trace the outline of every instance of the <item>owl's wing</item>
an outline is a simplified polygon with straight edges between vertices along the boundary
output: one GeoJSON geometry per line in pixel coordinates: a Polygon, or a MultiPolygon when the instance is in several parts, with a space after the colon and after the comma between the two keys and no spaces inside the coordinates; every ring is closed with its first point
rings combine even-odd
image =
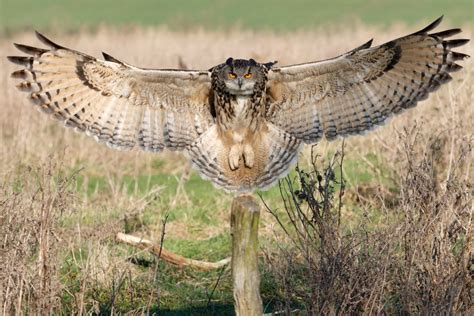
{"type": "Polygon", "coordinates": [[[269,79],[267,91],[269,104],[267,119],[292,135],[307,143],[312,143],[324,136],[329,140],[342,136],[361,133],[383,123],[387,118],[408,108],[415,106],[417,102],[424,99],[441,85],[451,79],[449,73],[462,69],[456,62],[470,56],[455,52],[450,49],[466,44],[468,39],[445,40],[445,38],[460,33],[461,29],[453,29],[442,32],[427,34],[441,22],[441,17],[427,27],[417,32],[370,49],[371,41],[347,53],[333,59],[272,69],[269,73],[269,79]]]}
{"type": "Polygon", "coordinates": [[[186,148],[213,124],[209,100],[210,86],[209,71],[161,70],[151,70],[134,67],[105,54],[105,60],[100,60],[82,53],[57,45],[37,32],[38,39],[50,48],[45,49],[16,44],[17,49],[31,56],[22,57],[16,56],[8,57],[10,61],[25,67],[12,73],[12,77],[23,80],[16,86],[21,90],[29,93],[29,98],[42,110],[62,122],[67,126],[82,131],[113,148],[128,149],[138,144],[142,149],[149,151],[159,151],[165,148],[181,150],[186,148]]]}

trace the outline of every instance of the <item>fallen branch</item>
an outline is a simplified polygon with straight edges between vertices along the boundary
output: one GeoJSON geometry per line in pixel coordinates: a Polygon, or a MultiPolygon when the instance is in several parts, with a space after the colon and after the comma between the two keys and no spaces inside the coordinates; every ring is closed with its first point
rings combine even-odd
{"type": "Polygon", "coordinates": [[[122,233],[117,233],[116,238],[117,241],[123,243],[142,249],[147,250],[157,255],[160,254],[160,258],[172,264],[176,265],[180,267],[188,266],[206,270],[218,269],[230,263],[231,259],[230,257],[224,259],[217,262],[210,262],[190,259],[176,254],[172,252],[165,249],[159,245],[154,244],[150,241],[139,237],[122,233]]]}

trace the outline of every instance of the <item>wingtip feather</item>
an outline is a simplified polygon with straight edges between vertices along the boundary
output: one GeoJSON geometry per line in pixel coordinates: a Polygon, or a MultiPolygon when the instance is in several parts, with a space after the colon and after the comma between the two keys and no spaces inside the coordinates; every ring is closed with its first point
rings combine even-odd
{"type": "Polygon", "coordinates": [[[15,64],[23,66],[27,66],[30,65],[33,59],[32,57],[18,56],[7,56],[7,59],[11,62],[15,64]]]}
{"type": "Polygon", "coordinates": [[[435,33],[430,34],[430,36],[433,36],[443,38],[450,37],[457,34],[461,33],[463,31],[459,28],[453,28],[455,29],[451,29],[435,33]]]}
{"type": "Polygon", "coordinates": [[[373,42],[373,38],[371,39],[359,47],[359,49],[366,49],[371,47],[373,42]]]}
{"type": "Polygon", "coordinates": [[[462,53],[456,52],[451,52],[451,54],[453,61],[456,61],[465,60],[471,57],[470,56],[470,55],[462,53]]]}
{"type": "Polygon", "coordinates": [[[415,35],[421,35],[426,34],[430,31],[437,27],[442,21],[444,17],[444,15],[442,15],[439,17],[434,21],[424,28],[412,34],[415,35]]]}
{"type": "Polygon", "coordinates": [[[65,48],[55,43],[39,32],[35,30],[35,34],[38,39],[44,44],[52,48],[56,49],[60,49],[65,48]]]}
{"type": "Polygon", "coordinates": [[[443,42],[443,46],[444,45],[449,49],[458,47],[462,46],[466,44],[471,40],[469,39],[455,39],[453,40],[448,40],[443,42]]]}
{"type": "Polygon", "coordinates": [[[25,79],[29,76],[27,75],[32,73],[26,71],[25,69],[22,69],[20,70],[15,71],[10,74],[10,77],[16,79],[25,79]]]}
{"type": "Polygon", "coordinates": [[[102,54],[105,60],[111,62],[120,63],[118,64],[123,64],[123,62],[108,54],[104,52],[102,52],[102,54]]]}
{"type": "Polygon", "coordinates": [[[12,44],[19,50],[24,53],[26,54],[33,55],[40,55],[43,53],[47,52],[47,50],[35,47],[17,43],[12,44]]]}

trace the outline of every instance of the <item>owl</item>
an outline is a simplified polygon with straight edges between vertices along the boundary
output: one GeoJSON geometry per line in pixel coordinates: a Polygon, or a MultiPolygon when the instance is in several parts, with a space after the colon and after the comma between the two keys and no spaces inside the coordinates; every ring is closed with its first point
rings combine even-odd
{"type": "Polygon", "coordinates": [[[381,125],[390,117],[416,105],[418,101],[426,99],[429,94],[451,79],[450,73],[462,69],[456,62],[469,56],[451,50],[466,43],[468,39],[446,39],[461,32],[459,28],[430,34],[441,21],[441,17],[422,30],[372,48],[371,41],[337,57],[326,60],[279,67],[273,62],[261,63],[254,60],[228,58],[225,62],[208,70],[143,69],[128,64],[104,53],[103,60],[60,46],[37,32],[37,37],[48,48],[39,48],[18,44],[14,45],[29,56],[9,56],[9,60],[23,67],[12,73],[12,77],[22,80],[16,87],[26,92],[37,108],[74,129],[92,136],[98,141],[116,149],[130,149],[136,146],[146,151],[159,152],[165,149],[184,151],[189,157],[193,166],[216,186],[230,192],[249,192],[258,188],[266,188],[286,174],[304,144],[316,143],[323,138],[329,140],[362,133],[381,125]]]}

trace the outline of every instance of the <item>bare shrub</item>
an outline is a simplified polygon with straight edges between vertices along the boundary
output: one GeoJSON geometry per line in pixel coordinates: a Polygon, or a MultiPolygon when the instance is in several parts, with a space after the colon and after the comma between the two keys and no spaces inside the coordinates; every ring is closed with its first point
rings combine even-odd
{"type": "Polygon", "coordinates": [[[403,142],[403,150],[400,154],[401,160],[401,170],[405,170],[401,175],[400,192],[400,202],[398,209],[403,215],[404,220],[400,225],[398,240],[402,256],[394,264],[394,295],[398,294],[400,311],[408,313],[437,314],[468,313],[473,303],[469,287],[470,277],[469,272],[473,257],[472,230],[473,201],[472,196],[473,184],[471,179],[465,177],[466,166],[471,163],[472,139],[463,139],[455,149],[451,148],[449,142],[450,134],[445,131],[425,137],[414,127],[410,129],[406,128],[399,134],[403,142]]]}
{"type": "Polygon", "coordinates": [[[284,296],[286,314],[290,315],[292,297],[298,298],[309,314],[342,314],[368,312],[376,312],[385,293],[386,285],[386,276],[391,257],[388,246],[385,242],[386,236],[382,234],[368,234],[364,227],[360,227],[360,232],[344,233],[340,224],[342,201],[345,189],[341,170],[344,156],[344,151],[335,154],[321,171],[321,158],[312,153],[312,167],[310,171],[297,168],[297,175],[295,179],[287,178],[279,183],[284,202],[287,220],[267,206],[268,210],[272,213],[281,225],[290,241],[291,247],[281,248],[281,253],[267,256],[274,273],[279,277],[284,288],[283,293],[291,294],[290,299],[284,296]],[[301,284],[293,284],[296,279],[301,284]]]}
{"type": "MultiPolygon", "coordinates": [[[[270,273],[276,276],[280,305],[288,316],[294,306],[301,306],[311,315],[327,314],[332,315],[355,314],[467,314],[473,303],[471,289],[472,267],[472,179],[465,176],[466,168],[470,163],[472,139],[462,139],[454,150],[449,141],[449,133],[443,132],[425,135],[415,126],[398,134],[402,145],[393,166],[399,166],[393,182],[398,184],[400,194],[397,202],[379,204],[381,216],[385,216],[384,226],[369,228],[369,219],[362,220],[356,230],[346,231],[340,224],[343,195],[346,190],[343,175],[344,150],[337,153],[326,163],[313,153],[310,171],[296,169],[297,175],[294,179],[288,177],[279,183],[285,212],[278,212],[267,205],[267,209],[277,220],[285,234],[276,253],[267,252],[270,273]]],[[[394,199],[379,192],[373,199],[394,199]]]]}

